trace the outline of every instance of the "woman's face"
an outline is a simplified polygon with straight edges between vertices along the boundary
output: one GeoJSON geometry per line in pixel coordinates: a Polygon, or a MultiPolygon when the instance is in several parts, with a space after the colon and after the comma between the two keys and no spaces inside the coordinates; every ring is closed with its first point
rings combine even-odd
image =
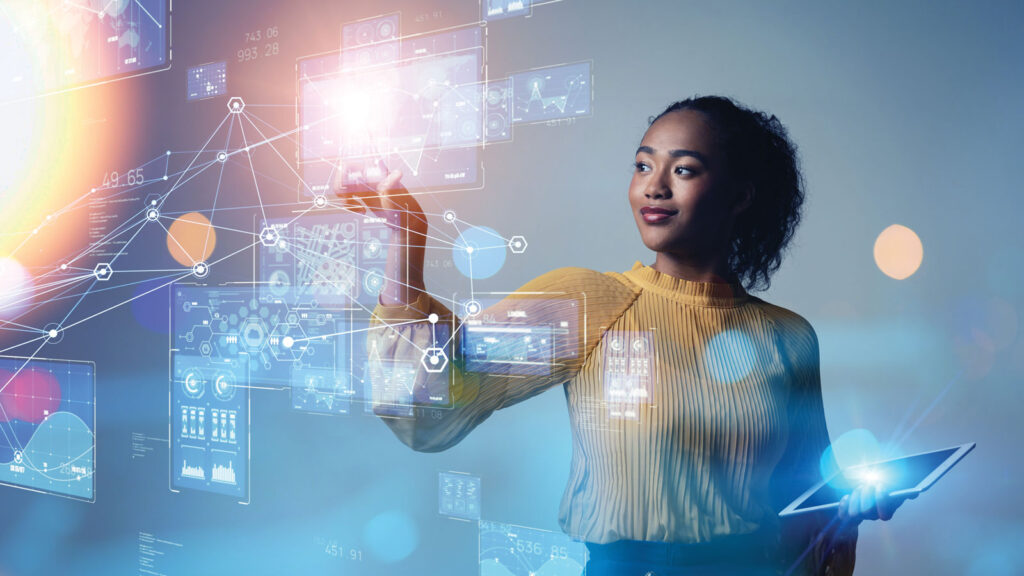
{"type": "Polygon", "coordinates": [[[670,253],[695,258],[709,258],[728,248],[734,216],[749,205],[749,186],[741,190],[730,177],[723,152],[716,141],[714,128],[703,113],[691,109],[667,113],[649,127],[636,153],[635,166],[629,190],[629,200],[644,244],[653,251],[670,253]]]}

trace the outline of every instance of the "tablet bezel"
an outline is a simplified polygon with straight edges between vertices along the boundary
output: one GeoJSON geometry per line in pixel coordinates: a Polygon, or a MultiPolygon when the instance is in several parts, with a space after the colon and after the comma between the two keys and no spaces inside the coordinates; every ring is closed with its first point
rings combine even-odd
{"type": "Polygon", "coordinates": [[[889,497],[902,497],[920,494],[929,488],[961,459],[975,447],[976,443],[970,443],[908,455],[868,464],[851,467],[845,470],[839,470],[828,478],[821,480],[798,497],[779,513],[780,517],[790,516],[822,510],[837,508],[839,503],[835,502],[801,509],[800,505],[837,476],[845,471],[871,466],[875,466],[901,460],[948,450],[955,449],[953,453],[915,486],[911,488],[900,489],[890,493],[889,497]]]}

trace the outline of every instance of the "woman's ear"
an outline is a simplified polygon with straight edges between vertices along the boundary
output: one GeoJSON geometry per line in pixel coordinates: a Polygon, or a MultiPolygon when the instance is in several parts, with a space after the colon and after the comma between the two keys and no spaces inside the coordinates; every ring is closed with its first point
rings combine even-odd
{"type": "Polygon", "coordinates": [[[749,208],[753,201],[755,190],[752,182],[747,181],[740,189],[740,192],[738,196],[738,201],[733,209],[733,216],[737,215],[741,212],[749,208]]]}

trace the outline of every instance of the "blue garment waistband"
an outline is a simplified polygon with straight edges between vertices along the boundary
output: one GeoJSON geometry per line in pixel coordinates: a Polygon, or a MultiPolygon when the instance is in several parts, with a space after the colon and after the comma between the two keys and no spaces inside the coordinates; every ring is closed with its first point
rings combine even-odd
{"type": "Polygon", "coordinates": [[[681,543],[622,540],[606,544],[586,543],[590,556],[592,562],[616,562],[643,563],[665,566],[690,566],[727,563],[736,565],[763,566],[774,564],[775,559],[776,541],[763,533],[757,532],[752,534],[734,535],[719,537],[707,542],[697,543],[681,543]]]}

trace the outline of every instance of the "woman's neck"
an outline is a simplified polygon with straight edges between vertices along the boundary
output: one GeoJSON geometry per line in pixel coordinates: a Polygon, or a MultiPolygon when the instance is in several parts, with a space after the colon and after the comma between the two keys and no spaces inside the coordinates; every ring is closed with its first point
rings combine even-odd
{"type": "Polygon", "coordinates": [[[735,276],[725,263],[724,258],[718,256],[705,259],[697,259],[666,252],[657,252],[653,268],[660,273],[690,281],[700,282],[723,283],[736,282],[735,276]]]}

